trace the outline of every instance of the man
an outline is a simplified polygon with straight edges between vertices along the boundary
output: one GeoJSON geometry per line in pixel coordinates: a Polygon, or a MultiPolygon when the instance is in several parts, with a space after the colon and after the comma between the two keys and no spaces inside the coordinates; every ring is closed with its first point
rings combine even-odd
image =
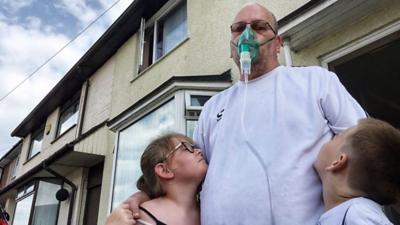
{"type": "Polygon", "coordinates": [[[274,15],[259,4],[247,4],[237,14],[231,27],[231,54],[236,64],[240,67],[240,61],[237,46],[245,29],[251,28],[259,44],[258,56],[252,63],[247,86],[241,73],[240,81],[230,88],[215,96],[206,103],[200,117],[199,124],[194,135],[194,139],[204,151],[209,167],[201,194],[201,206],[202,224],[212,225],[221,224],[241,224],[302,225],[315,224],[323,210],[321,195],[321,185],[312,165],[323,143],[329,141],[333,135],[357,123],[358,119],[365,117],[364,111],[339,82],[335,74],[318,67],[291,68],[280,66],[277,57],[281,44],[281,38],[276,35],[277,27],[274,15]]]}
{"type": "MultiPolygon", "coordinates": [[[[319,67],[292,68],[280,66],[277,58],[281,45],[281,39],[276,33],[278,25],[273,14],[261,5],[252,3],[242,7],[234,19],[231,29],[231,56],[240,69],[241,61],[239,54],[242,49],[251,49],[251,68],[247,84],[245,75],[241,74],[240,81],[228,89],[211,98],[204,107],[194,134],[194,139],[204,151],[209,167],[201,192],[201,223],[207,225],[230,224],[240,224],[301,225],[316,224],[323,209],[320,180],[313,168],[313,163],[322,145],[331,139],[334,134],[356,124],[359,119],[365,117],[364,111],[339,82],[335,74],[319,67]],[[251,38],[254,34],[255,40],[247,42],[256,44],[241,48],[243,34],[251,38]]],[[[136,203],[147,199],[138,194],[128,200],[133,212],[138,212],[136,203]]]]}

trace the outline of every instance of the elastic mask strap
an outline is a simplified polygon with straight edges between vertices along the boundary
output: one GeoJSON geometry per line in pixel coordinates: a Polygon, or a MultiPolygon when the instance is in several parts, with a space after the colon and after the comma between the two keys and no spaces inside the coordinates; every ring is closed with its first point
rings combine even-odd
{"type": "MultiPolygon", "coordinates": [[[[273,37],[265,41],[261,42],[259,42],[259,46],[261,46],[265,44],[268,44],[276,38],[276,35],[273,36],[273,37]]],[[[230,43],[232,46],[237,47],[238,47],[238,43],[236,43],[232,40],[231,39],[230,43]]]]}
{"type": "Polygon", "coordinates": [[[261,46],[265,44],[268,44],[273,41],[276,37],[276,35],[273,36],[273,37],[265,41],[261,42],[259,42],[259,46],[261,46]]]}
{"type": "Polygon", "coordinates": [[[238,44],[231,40],[230,43],[231,45],[237,48],[238,46],[238,44]]]}

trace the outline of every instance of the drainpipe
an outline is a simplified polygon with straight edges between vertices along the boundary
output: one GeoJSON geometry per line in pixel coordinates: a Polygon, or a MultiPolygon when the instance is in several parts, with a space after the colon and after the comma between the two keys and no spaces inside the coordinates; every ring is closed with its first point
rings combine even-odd
{"type": "Polygon", "coordinates": [[[285,62],[286,66],[292,66],[291,50],[290,47],[290,40],[288,39],[284,39],[283,42],[283,47],[285,62]]]}
{"type": "Polygon", "coordinates": [[[45,170],[56,177],[61,179],[66,183],[71,186],[71,197],[69,209],[67,225],[71,225],[72,216],[72,212],[74,203],[75,194],[77,189],[76,185],[65,177],[59,174],[53,170],[48,167],[44,162],[43,164],[43,169],[45,170]]]}

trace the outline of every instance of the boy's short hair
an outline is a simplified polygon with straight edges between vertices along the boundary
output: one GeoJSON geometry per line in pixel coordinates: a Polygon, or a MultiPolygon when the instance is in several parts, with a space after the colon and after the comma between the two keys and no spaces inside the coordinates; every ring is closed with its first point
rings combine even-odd
{"type": "Polygon", "coordinates": [[[345,146],[349,154],[349,167],[348,182],[350,187],[365,194],[365,197],[369,198],[383,205],[395,203],[399,200],[400,186],[400,131],[395,128],[388,123],[377,119],[368,118],[360,120],[355,130],[349,134],[345,142],[345,146]]]}

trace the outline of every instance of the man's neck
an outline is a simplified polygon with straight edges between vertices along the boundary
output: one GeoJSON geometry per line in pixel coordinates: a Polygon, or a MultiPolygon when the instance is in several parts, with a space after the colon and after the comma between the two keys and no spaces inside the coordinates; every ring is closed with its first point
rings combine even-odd
{"type": "MultiPolygon", "coordinates": [[[[248,78],[249,82],[251,80],[253,80],[273,70],[279,66],[279,63],[274,63],[270,65],[269,65],[265,68],[262,69],[254,68],[250,74],[249,74],[248,78]]],[[[240,74],[240,80],[242,81],[246,80],[245,79],[243,74],[240,74]]]]}

